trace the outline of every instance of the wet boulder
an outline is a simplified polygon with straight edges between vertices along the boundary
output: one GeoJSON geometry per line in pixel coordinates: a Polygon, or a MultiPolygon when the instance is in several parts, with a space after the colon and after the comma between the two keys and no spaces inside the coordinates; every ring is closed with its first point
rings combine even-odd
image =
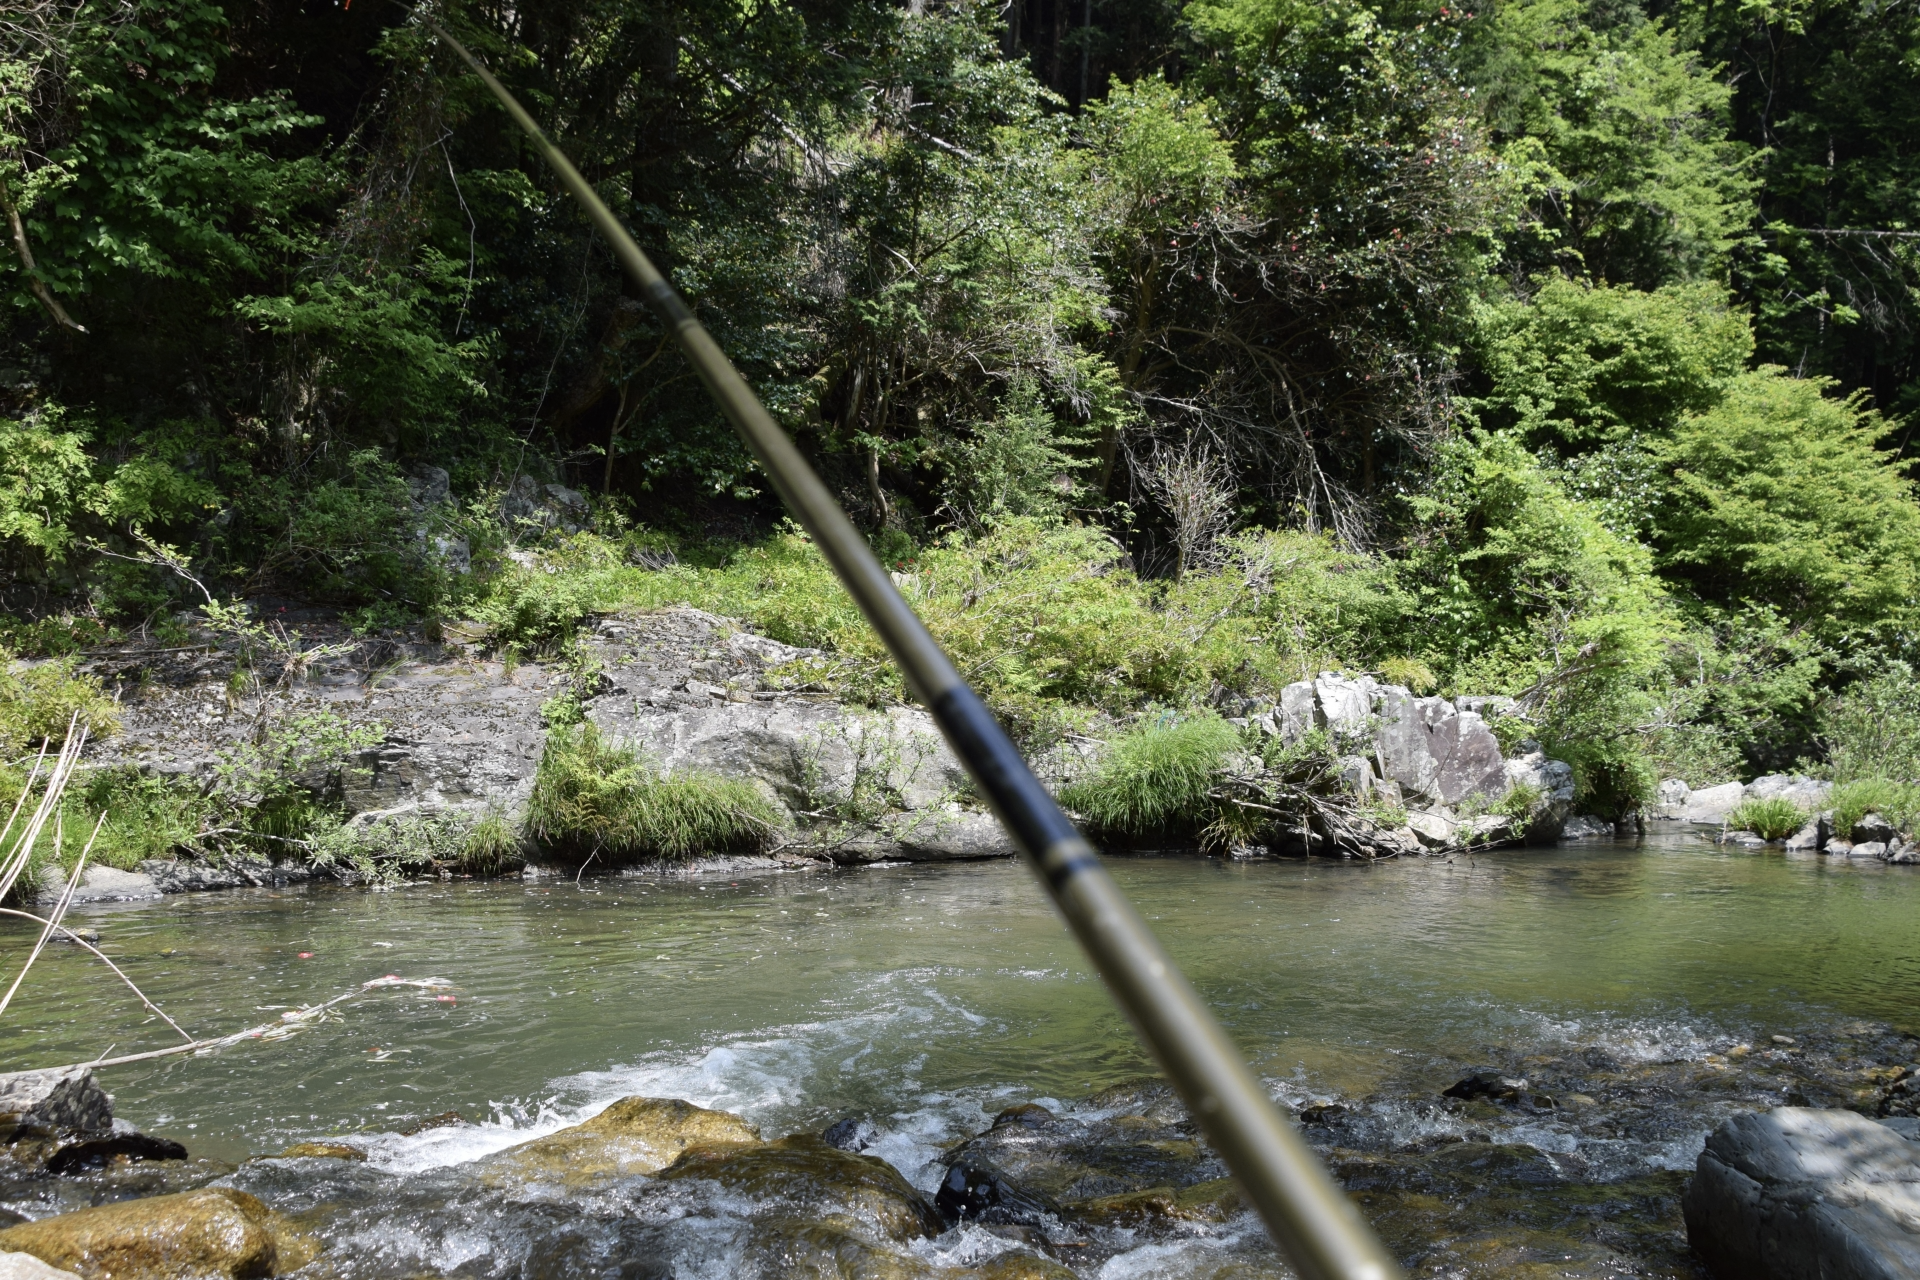
{"type": "Polygon", "coordinates": [[[1708,1138],[1682,1202],[1690,1244],[1721,1280],[1893,1280],[1920,1275],[1920,1147],[1883,1125],[1849,1111],[1791,1107],[1732,1117],[1708,1138]]]}
{"type": "Polygon", "coordinates": [[[800,1134],[757,1145],[734,1143],[690,1147],[678,1160],[658,1174],[663,1180],[700,1179],[712,1181],[752,1202],[776,1207],[781,1214],[886,1239],[901,1240],[937,1235],[944,1227],[935,1209],[890,1163],[830,1146],[818,1135],[800,1134]]]}
{"type": "Polygon", "coordinates": [[[1135,1229],[1172,1222],[1224,1223],[1245,1208],[1244,1200],[1232,1179],[1215,1179],[1184,1188],[1161,1187],[1076,1202],[1063,1206],[1066,1216],[1093,1225],[1135,1229]]]}
{"type": "Polygon", "coordinates": [[[983,1161],[962,1157],[947,1168],[933,1203],[941,1216],[949,1224],[971,1221],[994,1225],[1042,1226],[1049,1219],[1059,1219],[1059,1207],[1045,1196],[1022,1188],[999,1169],[983,1161]]]}
{"type": "Polygon", "coordinates": [[[218,1187],[98,1206],[0,1230],[0,1249],[28,1253],[51,1265],[72,1272],[87,1280],[182,1280],[218,1277],[227,1280],[255,1280],[295,1270],[316,1257],[316,1246],[254,1196],[234,1189],[218,1187]]]}
{"type": "Polygon", "coordinates": [[[1023,1251],[1015,1251],[999,1255],[986,1262],[957,1274],[954,1280],[1074,1280],[1074,1273],[1063,1265],[1041,1256],[1023,1251]]]}
{"type": "Polygon", "coordinates": [[[658,1173],[681,1158],[691,1148],[721,1149],[759,1144],[758,1132],[733,1113],[705,1109],[684,1101],[636,1097],[622,1098],[588,1121],[511,1148],[485,1159],[483,1175],[488,1182],[520,1181],[557,1182],[572,1187],[603,1180],[658,1173]]]}
{"type": "Polygon", "coordinates": [[[1442,1096],[1465,1101],[1484,1100],[1507,1103],[1518,1103],[1527,1099],[1529,1083],[1525,1078],[1509,1077],[1498,1071],[1488,1069],[1474,1072],[1443,1091],[1442,1096]]]}
{"type": "Polygon", "coordinates": [[[858,1153],[863,1151],[878,1138],[878,1128],[869,1120],[863,1117],[847,1117],[835,1123],[822,1132],[821,1137],[826,1144],[840,1150],[858,1153]]]}

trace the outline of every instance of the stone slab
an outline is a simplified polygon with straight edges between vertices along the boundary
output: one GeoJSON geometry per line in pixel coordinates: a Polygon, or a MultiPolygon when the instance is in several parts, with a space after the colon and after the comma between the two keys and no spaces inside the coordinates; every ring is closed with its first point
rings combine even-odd
{"type": "Polygon", "coordinates": [[[1691,1246],[1720,1280],[1909,1280],[1920,1275],[1920,1147],[1882,1124],[1853,1112],[1792,1107],[1732,1117],[1710,1136],[1682,1202],[1691,1246]]]}

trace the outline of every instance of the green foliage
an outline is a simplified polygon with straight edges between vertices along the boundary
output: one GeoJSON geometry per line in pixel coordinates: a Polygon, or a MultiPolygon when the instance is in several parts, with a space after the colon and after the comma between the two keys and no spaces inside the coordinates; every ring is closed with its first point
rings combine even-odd
{"type": "Polygon", "coordinates": [[[1833,779],[1842,786],[1857,781],[1894,779],[1903,784],[1920,785],[1920,684],[1907,664],[1897,662],[1851,686],[1824,709],[1820,735],[1833,779]]]}
{"type": "Polygon", "coordinates": [[[1684,44],[1667,22],[1624,9],[1618,18],[1580,0],[1513,0],[1493,7],[1472,29],[1463,57],[1467,74],[1483,94],[1485,118],[1509,163],[1531,172],[1533,223],[1520,247],[1599,279],[1630,281],[1644,287],[1712,269],[1744,236],[1753,213],[1752,150],[1726,136],[1731,85],[1684,44]]]}
{"type": "Polygon", "coordinates": [[[1830,799],[1833,832],[1842,837],[1852,839],[1861,820],[1870,813],[1877,813],[1902,832],[1912,832],[1920,815],[1920,784],[1881,777],[1858,777],[1836,785],[1830,799]]]}
{"type": "Polygon", "coordinates": [[[1800,830],[1806,823],[1807,815],[1801,807],[1784,797],[1777,796],[1745,800],[1728,814],[1728,826],[1736,830],[1749,831],[1769,841],[1782,840],[1800,830]]]}
{"type": "MultiPolygon", "coordinates": [[[[453,811],[407,815],[370,822],[333,823],[316,831],[308,843],[307,856],[312,865],[347,881],[379,885],[395,885],[413,876],[440,869],[468,865],[478,825],[469,814],[453,811]]],[[[489,835],[482,837],[493,870],[505,864],[489,835]]]]}
{"type": "Polygon", "coordinates": [[[47,743],[55,752],[65,740],[74,716],[89,726],[91,738],[110,737],[120,726],[120,707],[104,693],[96,678],[75,672],[72,658],[51,660],[33,664],[18,663],[4,650],[0,650],[0,758],[11,758],[47,743]]]}
{"type": "Polygon", "coordinates": [[[582,861],[598,856],[604,866],[645,858],[684,858],[702,854],[758,849],[774,830],[779,816],[773,805],[749,783],[698,772],[664,773],[651,768],[631,750],[606,742],[592,723],[551,731],[539,765],[525,818],[528,835],[547,850],[582,861]]]}
{"type": "Polygon", "coordinates": [[[1655,453],[1674,478],[1655,522],[1662,566],[1710,600],[1732,603],[1759,601],[1775,606],[1830,644],[1850,640],[1877,628],[1907,624],[1920,590],[1920,509],[1895,457],[1877,447],[1891,425],[1854,398],[1835,397],[1824,380],[1790,378],[1777,368],[1763,368],[1735,379],[1719,406],[1684,419],[1655,453]]]}
{"type": "Polygon", "coordinates": [[[1145,836],[1201,826],[1210,814],[1208,795],[1216,772],[1239,745],[1238,731],[1216,716],[1203,714],[1181,719],[1163,718],[1150,721],[1111,740],[1095,772],[1061,791],[1061,801],[1095,830],[1120,836],[1145,836]]]}

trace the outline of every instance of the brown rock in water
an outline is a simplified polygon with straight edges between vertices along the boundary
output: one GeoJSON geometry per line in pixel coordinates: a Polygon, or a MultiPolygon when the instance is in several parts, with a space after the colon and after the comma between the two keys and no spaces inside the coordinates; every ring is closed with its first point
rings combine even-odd
{"type": "Polygon", "coordinates": [[[758,1202],[778,1201],[793,1214],[838,1228],[873,1233],[896,1240],[937,1235],[945,1228],[933,1207],[890,1163],[833,1147],[814,1134],[800,1134],[756,1146],[694,1147],[659,1176],[666,1179],[693,1178],[709,1179],[758,1202]]]}
{"type": "Polygon", "coordinates": [[[1015,1252],[1000,1255],[978,1266],[959,1273],[957,1280],[1074,1280],[1074,1273],[1062,1265],[1051,1260],[1034,1254],[1015,1252]]]}
{"type": "Polygon", "coordinates": [[[1229,1219],[1245,1206],[1232,1179],[1217,1179],[1178,1189],[1162,1187],[1136,1192],[1100,1197],[1063,1206],[1074,1219],[1101,1225],[1136,1227],[1173,1220],[1220,1223],[1229,1219]]]}
{"type": "Polygon", "coordinates": [[[352,1161],[365,1161],[368,1157],[366,1151],[348,1144],[332,1142],[302,1142],[291,1145],[274,1158],[284,1159],[301,1158],[331,1158],[352,1161]]]}
{"type": "Polygon", "coordinates": [[[317,1252],[313,1244],[254,1196],[231,1188],[211,1188],[99,1206],[0,1230],[0,1249],[27,1253],[88,1280],[200,1280],[207,1277],[250,1280],[282,1274],[307,1264],[317,1252]]]}
{"type": "Polygon", "coordinates": [[[590,1120],[499,1153],[486,1161],[484,1177],[495,1183],[508,1180],[558,1182],[572,1186],[609,1178],[656,1174],[679,1159],[691,1147],[722,1149],[760,1143],[756,1129],[734,1114],[706,1109],[681,1100],[629,1097],[615,1103],[590,1120]]]}

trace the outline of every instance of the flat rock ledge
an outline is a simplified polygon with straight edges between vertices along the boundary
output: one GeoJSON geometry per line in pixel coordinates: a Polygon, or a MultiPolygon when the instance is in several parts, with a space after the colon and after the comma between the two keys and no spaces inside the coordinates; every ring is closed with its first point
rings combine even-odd
{"type": "MultiPolygon", "coordinates": [[[[566,671],[539,663],[505,664],[454,638],[444,646],[368,640],[355,652],[317,662],[262,704],[228,697],[233,657],[212,643],[156,661],[138,654],[97,653],[85,665],[123,695],[124,732],[88,751],[92,764],[133,766],[152,774],[210,780],[223,754],[256,732],[259,723],[327,710],[352,724],[378,726],[382,739],[338,778],[317,779],[360,825],[433,814],[516,815],[524,808],[548,734],[542,710],[556,696],[572,697],[606,737],[637,748],[660,767],[701,769],[749,781],[788,816],[772,858],[858,865],[889,861],[949,861],[1012,856],[1014,846],[973,797],[969,781],[928,714],[915,707],[861,708],[783,686],[774,669],[817,654],[753,634],[736,621],[681,606],[600,619],[583,639],[600,672],[588,687],[573,687],[566,671]]],[[[1287,688],[1277,703],[1244,706],[1236,722],[1290,740],[1315,727],[1327,730],[1349,757],[1344,774],[1357,791],[1405,808],[1410,819],[1386,853],[1557,839],[1572,806],[1572,770],[1528,744],[1505,756],[1488,724],[1501,699],[1416,697],[1403,687],[1326,673],[1287,688]],[[1488,811],[1514,786],[1527,786],[1541,798],[1537,813],[1520,824],[1488,811]]],[[[284,884],[310,875],[299,863],[234,858],[216,865],[187,859],[151,861],[132,873],[92,869],[79,889],[82,901],[128,900],[203,889],[284,884]]],[[[1033,762],[1043,782],[1055,790],[1091,764],[1094,748],[1070,742],[1033,762]]]]}
{"type": "Polygon", "coordinates": [[[1848,1111],[1789,1107],[1731,1118],[1710,1136],[1682,1202],[1690,1245],[1720,1280],[1909,1280],[1920,1275],[1920,1144],[1897,1128],[1848,1111]]]}

